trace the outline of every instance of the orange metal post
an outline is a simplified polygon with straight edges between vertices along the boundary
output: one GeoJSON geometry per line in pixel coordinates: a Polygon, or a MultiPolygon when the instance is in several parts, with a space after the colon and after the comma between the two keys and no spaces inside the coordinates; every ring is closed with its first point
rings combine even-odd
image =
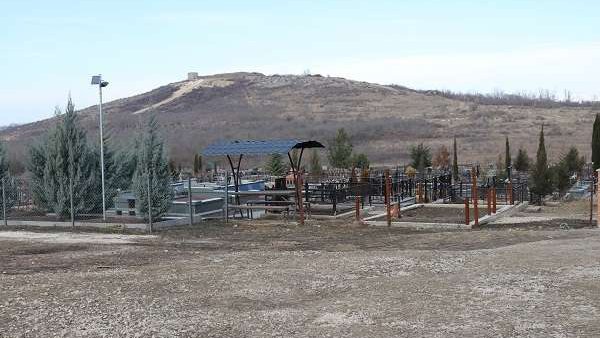
{"type": "Polygon", "coordinates": [[[464,199],[465,209],[465,224],[468,225],[470,224],[470,216],[469,203],[469,199],[467,198],[464,199]]]}
{"type": "Polygon", "coordinates": [[[474,168],[472,171],[472,188],[473,208],[474,222],[474,226],[477,227],[479,226],[479,222],[478,201],[478,197],[477,182],[477,178],[474,168]]]}
{"type": "Polygon", "coordinates": [[[355,214],[357,223],[359,220],[360,222],[360,197],[356,196],[355,199],[355,206],[356,212],[355,214]]]}
{"type": "Polygon", "coordinates": [[[509,181],[508,185],[509,193],[509,201],[510,205],[513,205],[514,203],[513,193],[513,189],[512,182],[509,181]]]}
{"type": "Polygon", "coordinates": [[[397,205],[397,218],[400,219],[401,217],[401,198],[399,195],[397,205]]]}
{"type": "Polygon", "coordinates": [[[488,187],[486,195],[487,209],[488,215],[491,215],[492,213],[491,192],[492,192],[491,188],[488,187]]]}
{"type": "Polygon", "coordinates": [[[387,222],[388,226],[391,226],[391,189],[389,169],[386,169],[385,174],[385,194],[386,210],[387,222]]]}
{"type": "Polygon", "coordinates": [[[492,213],[494,213],[495,215],[497,208],[497,200],[496,189],[495,185],[492,189],[492,213]]]}
{"type": "Polygon", "coordinates": [[[304,215],[304,206],[302,190],[303,188],[303,181],[302,176],[303,178],[303,174],[301,171],[297,176],[297,186],[298,192],[297,190],[297,195],[299,199],[298,204],[299,208],[300,224],[303,225],[305,220],[304,215]]]}

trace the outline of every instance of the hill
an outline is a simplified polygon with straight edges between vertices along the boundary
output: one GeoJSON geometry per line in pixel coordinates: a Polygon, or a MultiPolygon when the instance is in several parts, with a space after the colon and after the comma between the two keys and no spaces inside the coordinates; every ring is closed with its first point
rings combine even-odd
{"type": "MultiPolygon", "coordinates": [[[[597,108],[573,106],[534,107],[525,105],[481,104],[444,96],[439,92],[422,92],[399,86],[390,86],[317,75],[265,75],[257,73],[231,73],[197,77],[197,79],[172,83],[142,94],[109,102],[104,105],[107,129],[115,140],[125,144],[131,141],[140,124],[152,114],[156,115],[169,146],[171,157],[185,164],[191,163],[195,151],[199,151],[208,143],[219,139],[276,138],[311,138],[328,142],[338,128],[346,128],[352,137],[356,150],[367,153],[372,161],[381,164],[401,164],[407,162],[409,146],[421,141],[435,149],[443,143],[451,149],[451,139],[454,135],[458,138],[460,161],[494,162],[504,150],[504,136],[509,135],[513,151],[522,146],[533,156],[537,146],[537,134],[542,123],[547,127],[546,141],[551,158],[555,158],[574,144],[589,158],[592,124],[597,108]]],[[[41,137],[54,122],[53,118],[29,124],[8,127],[0,131],[0,139],[6,141],[12,158],[21,157],[27,146],[41,137]]],[[[97,131],[97,106],[81,109],[82,123],[93,137],[97,131]]]]}

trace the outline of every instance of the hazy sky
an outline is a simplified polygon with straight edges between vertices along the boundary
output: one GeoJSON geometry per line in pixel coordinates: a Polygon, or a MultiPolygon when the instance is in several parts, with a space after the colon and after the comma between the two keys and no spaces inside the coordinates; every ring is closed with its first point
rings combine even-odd
{"type": "Polygon", "coordinates": [[[100,73],[111,83],[105,91],[105,99],[110,100],[146,91],[163,84],[183,80],[189,70],[203,74],[238,71],[256,71],[272,74],[302,73],[306,68],[315,73],[381,83],[395,83],[415,88],[489,92],[499,88],[507,91],[549,89],[559,94],[569,88],[577,98],[593,99],[600,96],[600,1],[421,1],[141,1],[51,1],[0,1],[0,125],[28,122],[51,116],[56,105],[63,106],[70,91],[77,108],[97,103],[97,90],[89,84],[91,74],[100,73]]]}

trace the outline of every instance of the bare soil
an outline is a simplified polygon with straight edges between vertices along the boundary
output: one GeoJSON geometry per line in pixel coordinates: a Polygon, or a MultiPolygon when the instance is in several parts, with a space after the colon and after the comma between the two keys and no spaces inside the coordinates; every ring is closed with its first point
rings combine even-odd
{"type": "Polygon", "coordinates": [[[596,337],[600,335],[600,285],[597,281],[600,276],[600,231],[595,229],[559,230],[555,228],[432,232],[393,228],[368,228],[351,224],[312,223],[302,228],[291,223],[285,226],[268,223],[207,224],[193,229],[163,232],[155,236],[80,233],[0,232],[0,337],[264,337],[366,337],[596,337]]]}
{"type": "MultiPolygon", "coordinates": [[[[463,224],[465,221],[465,212],[464,208],[444,208],[428,207],[426,206],[421,208],[409,210],[402,213],[400,221],[407,222],[437,223],[450,223],[463,224]]],[[[487,208],[478,208],[480,217],[487,215],[487,208]]],[[[470,219],[473,220],[475,208],[471,207],[470,210],[470,219]]]]}

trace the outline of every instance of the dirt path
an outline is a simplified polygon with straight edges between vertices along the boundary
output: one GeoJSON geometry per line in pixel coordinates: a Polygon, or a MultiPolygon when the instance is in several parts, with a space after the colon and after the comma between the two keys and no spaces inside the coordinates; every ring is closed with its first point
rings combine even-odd
{"type": "Polygon", "coordinates": [[[594,337],[600,335],[600,287],[597,281],[600,276],[600,231],[593,229],[569,230],[496,230],[449,232],[429,232],[394,229],[319,226],[297,227],[248,226],[241,224],[237,228],[212,225],[195,230],[164,233],[157,238],[117,238],[128,242],[115,242],[111,236],[102,241],[53,242],[46,236],[21,240],[0,234],[0,336],[135,337],[260,337],[264,336],[303,337],[345,336],[350,337],[507,337],[594,337]]]}

